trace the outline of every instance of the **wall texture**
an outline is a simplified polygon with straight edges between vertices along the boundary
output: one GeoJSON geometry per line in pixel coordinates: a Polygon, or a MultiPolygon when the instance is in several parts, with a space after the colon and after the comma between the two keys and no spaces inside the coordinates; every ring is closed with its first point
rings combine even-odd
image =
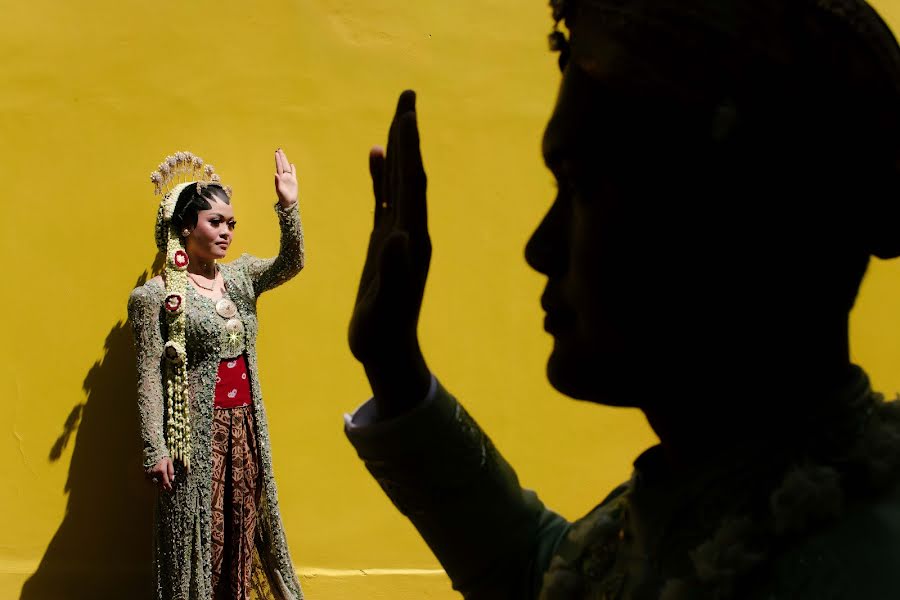
{"type": "MultiPolygon", "coordinates": [[[[0,0],[0,165],[5,343],[0,350],[0,393],[5,411],[0,423],[0,597],[27,600],[146,598],[152,491],[140,476],[130,331],[124,323],[126,296],[154,262],[153,228],[156,206],[147,174],[168,153],[185,148],[206,157],[235,189],[234,205],[240,222],[234,251],[268,255],[277,249],[271,152],[282,145],[299,168],[309,264],[299,278],[261,300],[260,358],[287,534],[309,598],[450,598],[449,583],[411,526],[393,509],[358,461],[342,435],[342,414],[367,398],[367,382],[345,345],[345,332],[370,225],[370,186],[365,165],[369,145],[383,143],[397,93],[408,86],[418,90],[435,254],[421,328],[430,366],[485,426],[527,485],[538,489],[547,503],[573,519],[592,507],[604,492],[628,476],[632,457],[655,440],[638,413],[582,405],[555,394],[542,375],[550,340],[541,330],[540,294],[544,280],[527,268],[521,255],[525,241],[553,197],[552,183],[540,160],[539,140],[560,77],[545,42],[550,23],[544,0],[428,2],[317,0],[257,4],[202,0],[183,2],[0,0]]],[[[900,263],[874,265],[853,320],[855,355],[883,390],[900,390],[900,263]]],[[[899,0],[874,2],[895,27],[900,27],[899,0]]]]}

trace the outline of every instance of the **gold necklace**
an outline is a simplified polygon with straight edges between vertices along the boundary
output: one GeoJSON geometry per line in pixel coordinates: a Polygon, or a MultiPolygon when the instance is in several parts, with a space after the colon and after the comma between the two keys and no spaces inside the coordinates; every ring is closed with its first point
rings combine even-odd
{"type": "Polygon", "coordinates": [[[211,281],[211,285],[208,287],[202,284],[196,279],[192,273],[188,273],[189,277],[193,282],[195,284],[202,289],[209,291],[213,291],[215,287],[215,284],[218,278],[218,271],[211,281]]]}

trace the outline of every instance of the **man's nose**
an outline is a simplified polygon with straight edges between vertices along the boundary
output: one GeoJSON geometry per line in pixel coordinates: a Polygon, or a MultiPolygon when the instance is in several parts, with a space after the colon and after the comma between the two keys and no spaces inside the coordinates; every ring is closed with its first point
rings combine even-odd
{"type": "Polygon", "coordinates": [[[552,276],[564,272],[566,256],[565,242],[566,229],[564,209],[560,202],[555,201],[534,232],[526,245],[525,252],[526,262],[535,270],[548,276],[552,276]]]}

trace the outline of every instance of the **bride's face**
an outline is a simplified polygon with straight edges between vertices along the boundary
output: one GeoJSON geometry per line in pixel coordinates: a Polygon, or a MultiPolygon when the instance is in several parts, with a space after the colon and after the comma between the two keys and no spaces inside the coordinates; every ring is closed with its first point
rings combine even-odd
{"type": "Polygon", "coordinates": [[[208,262],[225,258],[233,238],[236,223],[232,206],[221,201],[213,200],[209,209],[198,211],[197,224],[186,239],[186,248],[193,261],[208,262]]]}

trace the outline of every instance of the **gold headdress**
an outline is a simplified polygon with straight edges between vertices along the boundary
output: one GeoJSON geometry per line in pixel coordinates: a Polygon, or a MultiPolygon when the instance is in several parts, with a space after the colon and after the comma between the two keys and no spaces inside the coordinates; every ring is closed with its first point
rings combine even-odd
{"type": "MultiPolygon", "coordinates": [[[[221,181],[213,166],[205,163],[203,159],[190,152],[178,152],[166,158],[150,176],[151,181],[154,185],[154,195],[164,195],[159,208],[156,227],[156,242],[160,251],[167,251],[167,228],[170,224],[179,195],[190,184],[196,184],[198,192],[204,187],[212,183],[221,185],[221,181]]],[[[230,186],[221,186],[230,199],[232,191],[230,186]]]]}
{"type": "MultiPolygon", "coordinates": [[[[186,346],[185,331],[185,305],[188,282],[186,271],[189,261],[180,233],[173,225],[172,219],[180,193],[189,186],[196,185],[198,191],[210,184],[221,185],[219,177],[212,166],[204,163],[203,159],[188,152],[178,152],[167,157],[150,176],[155,195],[163,195],[156,220],[156,243],[159,250],[167,253],[163,275],[166,293],[163,305],[167,316],[168,338],[164,348],[164,356],[166,360],[166,404],[165,408],[166,442],[172,460],[181,462],[190,470],[191,445],[190,400],[188,393],[186,346]]],[[[227,195],[231,197],[231,187],[222,186],[227,195]]]]}

